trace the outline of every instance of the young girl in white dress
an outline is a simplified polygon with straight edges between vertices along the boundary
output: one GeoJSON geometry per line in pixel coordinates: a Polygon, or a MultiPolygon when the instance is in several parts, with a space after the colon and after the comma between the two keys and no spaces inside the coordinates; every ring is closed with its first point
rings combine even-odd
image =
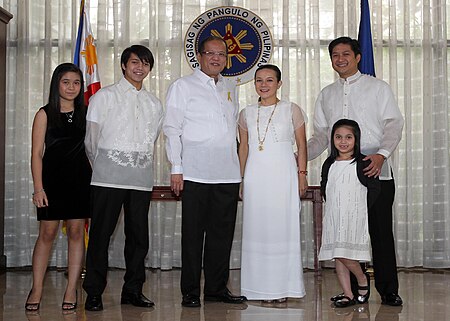
{"type": "Polygon", "coordinates": [[[255,89],[260,98],[258,103],[248,106],[241,111],[239,118],[239,133],[240,137],[239,156],[243,181],[242,185],[243,209],[243,226],[241,272],[241,294],[246,296],[249,300],[262,300],[267,303],[283,303],[288,298],[302,298],[305,294],[300,248],[300,195],[307,190],[306,169],[307,162],[305,130],[305,121],[300,107],[293,103],[277,99],[277,91],[281,85],[281,73],[278,67],[273,65],[263,65],[255,72],[255,89]],[[298,158],[294,157],[293,144],[297,144],[298,158]]]}
{"type": "Polygon", "coordinates": [[[344,292],[331,298],[336,307],[345,307],[360,303],[367,303],[370,293],[369,276],[363,272],[359,262],[370,261],[370,241],[368,229],[368,210],[373,204],[380,191],[380,185],[378,179],[364,175],[363,170],[369,161],[363,161],[364,157],[360,151],[360,142],[361,132],[357,122],[347,119],[341,119],[334,124],[331,134],[331,153],[322,166],[321,192],[325,201],[324,208],[322,243],[319,255],[319,260],[335,260],[337,277],[344,292]],[[352,293],[350,278],[350,272],[354,274],[358,282],[358,296],[352,293]]]}

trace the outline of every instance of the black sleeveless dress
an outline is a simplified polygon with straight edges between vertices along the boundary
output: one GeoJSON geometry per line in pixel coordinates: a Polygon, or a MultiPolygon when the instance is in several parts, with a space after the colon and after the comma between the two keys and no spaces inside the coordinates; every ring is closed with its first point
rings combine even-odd
{"type": "MultiPolygon", "coordinates": [[[[47,127],[45,138],[45,145],[42,174],[43,184],[49,203],[49,207],[37,208],[37,220],[62,220],[90,218],[90,213],[89,197],[90,195],[90,185],[92,170],[85,152],[84,142],[85,134],[85,130],[76,127],[74,122],[69,122],[69,115],[75,116],[74,114],[68,113],[60,113],[62,127],[47,127]]],[[[48,105],[41,108],[47,113],[48,105]]],[[[82,112],[78,110],[74,112],[82,112]]]]}

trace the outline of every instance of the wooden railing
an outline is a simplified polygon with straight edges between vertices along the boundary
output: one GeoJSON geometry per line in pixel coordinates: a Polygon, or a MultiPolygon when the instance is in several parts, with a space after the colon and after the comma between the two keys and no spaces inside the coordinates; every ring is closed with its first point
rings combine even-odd
{"type": "MultiPolygon", "coordinates": [[[[318,254],[320,247],[321,243],[322,225],[322,198],[320,194],[320,186],[310,186],[307,191],[305,195],[300,199],[307,201],[311,201],[313,204],[313,218],[314,240],[314,268],[316,272],[320,273],[321,268],[318,259],[318,254]]],[[[182,197],[178,197],[171,192],[170,186],[154,186],[152,194],[152,201],[180,201],[182,197]]]]}

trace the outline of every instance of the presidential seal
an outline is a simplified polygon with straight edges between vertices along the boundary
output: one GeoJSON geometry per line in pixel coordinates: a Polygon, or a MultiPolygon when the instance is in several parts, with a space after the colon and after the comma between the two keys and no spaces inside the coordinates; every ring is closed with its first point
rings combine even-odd
{"type": "Polygon", "coordinates": [[[186,59],[192,68],[197,68],[199,65],[196,54],[199,43],[204,39],[210,36],[217,36],[223,38],[227,44],[228,50],[227,64],[222,74],[225,77],[234,79],[238,86],[252,80],[256,69],[260,66],[269,62],[272,56],[273,47],[272,36],[270,30],[262,19],[252,12],[244,8],[232,6],[225,7],[218,7],[205,12],[196,18],[192,23],[187,31],[184,46],[186,59]]]}

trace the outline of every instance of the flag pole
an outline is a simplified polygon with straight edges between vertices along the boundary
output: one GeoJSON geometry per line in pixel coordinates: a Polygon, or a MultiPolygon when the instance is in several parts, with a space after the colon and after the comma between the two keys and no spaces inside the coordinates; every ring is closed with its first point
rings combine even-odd
{"type": "Polygon", "coordinates": [[[83,20],[84,10],[85,0],[81,0],[80,8],[80,12],[79,23],[77,34],[76,45],[74,55],[74,64],[78,66],[79,68],[79,56],[81,43],[83,26],[83,20]]]}

